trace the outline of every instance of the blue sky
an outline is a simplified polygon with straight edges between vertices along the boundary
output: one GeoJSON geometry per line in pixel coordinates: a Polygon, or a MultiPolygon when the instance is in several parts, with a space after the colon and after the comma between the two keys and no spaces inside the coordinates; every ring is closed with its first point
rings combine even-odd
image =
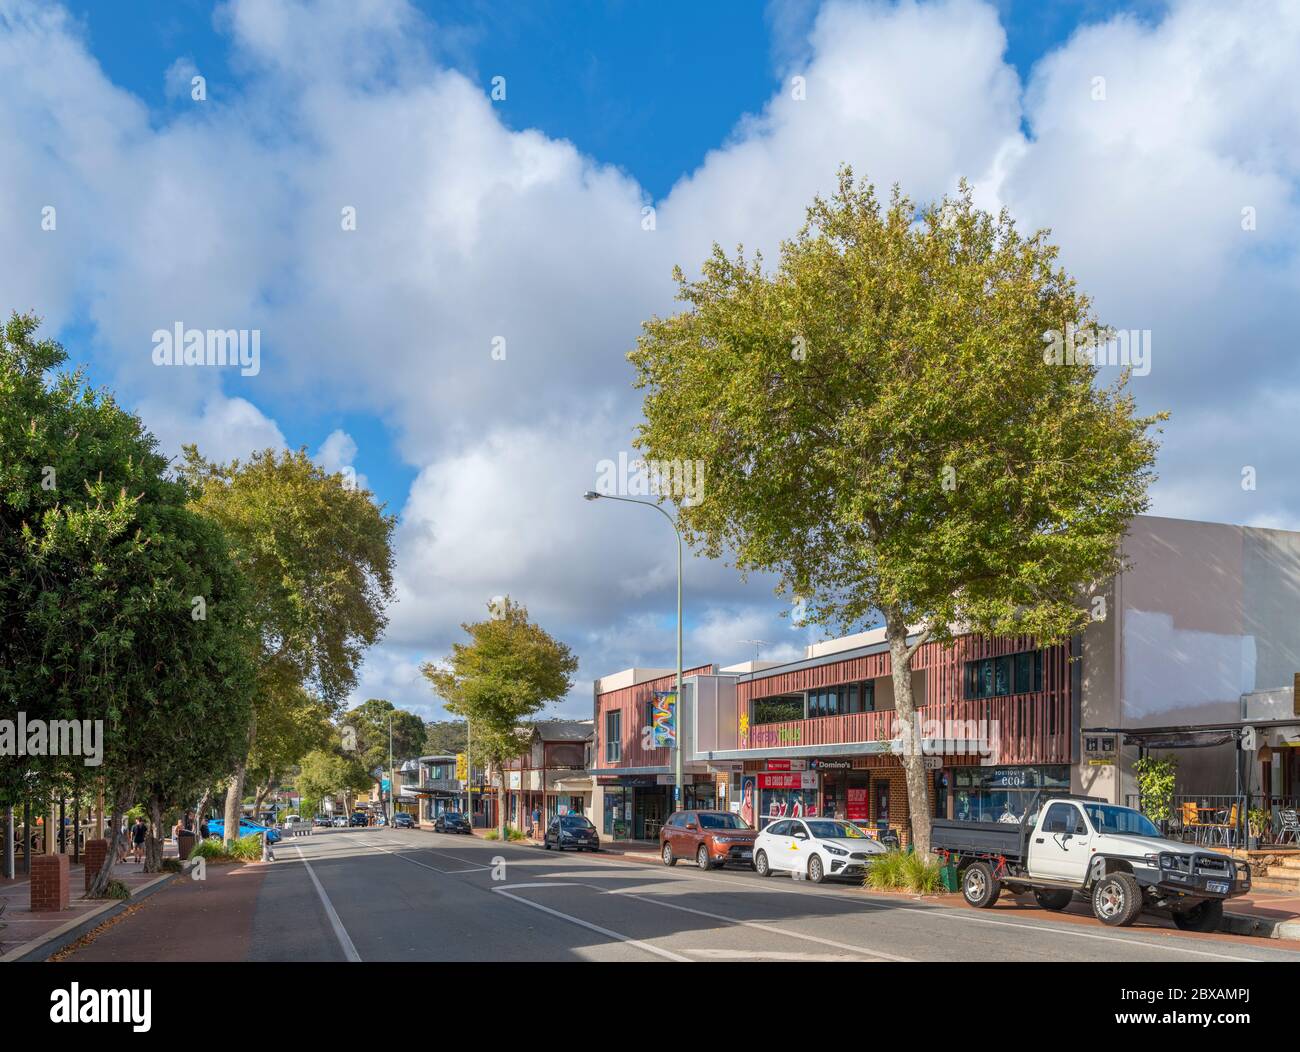
{"type": "MultiPolygon", "coordinates": [[[[17,144],[0,173],[0,281],[15,307],[35,307],[94,378],[139,412],[169,450],[188,440],[223,458],[267,444],[305,445],[331,466],[353,466],[402,522],[398,537],[399,600],[387,639],[368,659],[358,691],[436,713],[417,666],[441,655],[490,597],[509,591],[577,649],[583,664],[567,713],[581,713],[593,677],[628,666],[672,663],[673,547],[658,516],[580,502],[603,462],[629,449],[638,408],[624,357],[645,317],[673,309],[670,267],[696,267],[712,241],[774,249],[844,160],[883,186],[895,181],[923,201],[971,180],[984,207],[1009,207],[1024,227],[1048,226],[1109,324],[1150,333],[1154,364],[1132,387],[1143,411],[1169,410],[1155,512],[1292,528],[1300,523],[1292,431],[1300,380],[1289,342],[1300,271],[1300,109],[1292,83],[1300,17],[1289,3],[901,2],[532,3],[264,0],[41,4],[0,0],[0,132],[17,144]],[[149,332],[178,321],[262,332],[261,375],[161,373],[148,360],[149,332]],[[57,233],[27,220],[57,204],[57,233]],[[492,77],[506,77],[506,100],[489,99],[492,77]],[[340,209],[356,208],[357,230],[341,230],[340,209]],[[190,97],[191,76],[206,78],[207,100],[190,97]],[[792,97],[793,76],[807,78],[806,100],[792,97]],[[1255,490],[1240,486],[1247,465],[1260,479],[1255,490]]],[[[743,661],[762,638],[765,657],[793,657],[810,637],[791,628],[769,579],[742,581],[725,566],[692,559],[687,571],[688,660],[743,661]]]]}

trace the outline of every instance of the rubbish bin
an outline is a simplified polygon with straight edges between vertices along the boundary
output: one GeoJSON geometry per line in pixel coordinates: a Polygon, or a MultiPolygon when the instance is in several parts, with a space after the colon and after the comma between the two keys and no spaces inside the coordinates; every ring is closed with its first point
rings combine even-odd
{"type": "Polygon", "coordinates": [[[188,859],[196,843],[196,836],[193,832],[181,831],[177,836],[178,855],[180,860],[184,861],[188,859]]]}
{"type": "Polygon", "coordinates": [[[941,882],[945,890],[949,892],[957,892],[960,886],[959,881],[958,868],[955,859],[950,858],[941,866],[940,873],[941,882]]]}

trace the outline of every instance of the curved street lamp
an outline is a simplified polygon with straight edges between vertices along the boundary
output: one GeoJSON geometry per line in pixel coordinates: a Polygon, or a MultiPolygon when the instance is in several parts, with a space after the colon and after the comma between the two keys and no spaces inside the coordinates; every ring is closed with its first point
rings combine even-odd
{"type": "Polygon", "coordinates": [[[677,537],[678,546],[677,559],[677,625],[676,648],[676,701],[674,714],[675,790],[675,811],[684,807],[683,774],[683,742],[681,722],[684,703],[682,688],[682,537],[676,520],[655,502],[602,494],[595,491],[587,491],[584,495],[584,500],[591,501],[603,499],[635,504],[652,508],[664,516],[672,526],[677,537]]]}

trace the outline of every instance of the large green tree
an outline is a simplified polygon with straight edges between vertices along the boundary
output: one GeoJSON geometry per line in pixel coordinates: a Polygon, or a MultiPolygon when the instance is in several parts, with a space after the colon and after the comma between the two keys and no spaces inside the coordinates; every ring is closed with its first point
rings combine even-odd
{"type": "Polygon", "coordinates": [[[1129,519],[1145,510],[1156,448],[1152,419],[1136,416],[1124,373],[1113,387],[1101,388],[1089,354],[1051,356],[1049,339],[1095,330],[1105,340],[1086,297],[1060,267],[1046,231],[1023,236],[1006,213],[991,215],[974,206],[969,189],[919,210],[896,189],[887,207],[845,167],[832,199],[816,198],[798,235],[782,245],[776,267],[715,247],[696,281],[674,272],[686,311],[648,322],[631,357],[646,399],[637,444],[650,459],[703,461],[705,484],[701,500],[675,502],[685,535],[711,557],[730,556],[742,570],[775,571],[782,590],[801,601],[804,620],[847,630],[882,618],[888,642],[915,846],[928,852],[930,821],[923,761],[907,734],[916,716],[910,666],[926,640],[949,641],[955,625],[974,632],[1031,634],[1044,644],[1080,629],[1090,613],[1079,598],[1118,569],[1119,543],[1129,519]]]}
{"type": "Polygon", "coordinates": [[[451,720],[449,721],[430,721],[426,723],[426,733],[424,749],[427,754],[443,755],[464,753],[467,749],[467,723],[463,720],[451,720]]]}
{"type": "Polygon", "coordinates": [[[249,753],[246,780],[254,786],[254,813],[258,813],[265,798],[303,758],[315,749],[325,748],[335,737],[330,707],[298,683],[286,684],[281,693],[261,706],[255,743],[249,753]]]}
{"type": "MultiPolygon", "coordinates": [[[[507,597],[500,603],[487,604],[494,616],[485,620],[461,625],[471,642],[454,644],[452,653],[441,666],[427,662],[421,670],[443,701],[448,712],[471,720],[474,754],[496,767],[504,783],[504,764],[527,749],[530,731],[521,725],[549,703],[564,699],[570,689],[579,662],[569,648],[530,620],[526,608],[507,597]]],[[[498,826],[504,834],[505,806],[498,807],[498,826]]]]}
{"type": "Polygon", "coordinates": [[[425,727],[423,720],[414,713],[399,709],[386,699],[369,699],[343,716],[343,724],[354,729],[357,754],[370,772],[382,771],[381,778],[390,776],[390,757],[394,768],[409,759],[418,758],[424,743],[425,727]]]}
{"type": "Polygon", "coordinates": [[[345,807],[350,805],[354,795],[369,788],[373,781],[370,771],[356,753],[346,753],[336,749],[319,749],[311,752],[302,760],[297,777],[297,784],[304,796],[319,800],[326,795],[342,797],[345,807]]]}
{"type": "Polygon", "coordinates": [[[392,532],[395,520],[343,474],[327,472],[312,461],[305,450],[256,452],[248,461],[221,465],[204,460],[192,445],[185,450],[184,474],[201,490],[195,507],[221,525],[251,589],[252,621],[259,637],[256,657],[258,689],[244,752],[229,778],[225,808],[226,838],[235,836],[249,758],[256,746],[258,721],[267,718],[271,708],[300,685],[336,712],[354,685],[363,651],[379,638],[386,624],[385,608],[392,596],[392,532]]]}
{"type": "MultiPolygon", "coordinates": [[[[0,336],[0,719],[24,711],[30,719],[89,721],[102,727],[102,765],[87,768],[81,757],[29,757],[26,763],[0,765],[10,800],[21,793],[38,800],[56,785],[84,787],[102,777],[113,809],[113,834],[137,793],[171,795],[217,762],[227,762],[230,729],[249,708],[250,671],[245,592],[219,529],[189,510],[187,486],[170,477],[153,437],[106,393],[87,388],[81,373],[65,371],[66,354],[56,342],[36,338],[38,318],[14,315],[0,336]]],[[[90,893],[103,893],[116,855],[112,850],[90,893]]]]}

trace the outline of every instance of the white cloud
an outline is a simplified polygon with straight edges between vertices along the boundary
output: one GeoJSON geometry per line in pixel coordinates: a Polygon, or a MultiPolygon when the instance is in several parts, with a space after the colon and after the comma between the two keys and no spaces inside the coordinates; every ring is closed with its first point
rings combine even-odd
{"type": "MultiPolygon", "coordinates": [[[[60,9],[0,0],[0,136],[21,145],[0,168],[0,280],[13,306],[38,308],[56,329],[83,318],[124,399],[135,401],[169,449],[190,438],[223,458],[285,439],[254,402],[313,400],[334,410],[382,415],[417,475],[397,535],[399,597],[388,642],[367,663],[365,690],[413,693],[419,656],[438,656],[492,595],[510,592],[582,650],[584,680],[630,664],[671,661],[675,554],[665,524],[649,512],[580,501],[599,460],[627,449],[637,412],[625,356],[646,316],[673,310],[670,265],[695,269],[713,240],[773,251],[845,160],[885,192],[892,181],[921,201],[972,178],[982,203],[1008,205],[1023,227],[1052,226],[1064,259],[1110,324],[1153,331],[1153,370],[1133,387],[1147,410],[1172,408],[1155,511],[1242,521],[1295,521],[1300,512],[1289,427],[1300,385],[1288,335],[1300,280],[1300,104],[1292,68],[1300,47],[1300,7],[1280,2],[1176,4],[1152,26],[1119,16],[1084,29],[1039,63],[1024,89],[1003,57],[1007,40],[993,7],[964,0],[933,4],[826,3],[812,22],[775,13],[782,81],[768,102],[657,203],[657,229],[640,229],[644,193],[633,177],[540,132],[506,129],[480,85],[441,64],[442,30],[398,0],[339,5],[235,1],[220,9],[239,86],[154,123],[142,103],[110,84],[60,9]],[[180,320],[189,326],[262,329],[262,372],[256,377],[151,368],[149,333],[180,320]],[[58,206],[58,232],[39,229],[43,205],[58,206]],[[1241,490],[1240,467],[1259,467],[1259,490],[1241,490]],[[789,76],[806,77],[807,99],[792,98],[789,76]],[[1106,77],[1106,101],[1092,100],[1093,77],[1106,77]],[[1242,208],[1255,208],[1257,229],[1242,230],[1242,208]],[[356,231],[341,229],[346,207],[356,209],[356,231]]],[[[687,599],[692,646],[725,650],[729,637],[774,639],[798,648],[766,579],[743,585],[724,567],[688,560],[687,599]]],[[[322,464],[352,465],[356,445],[340,430],[317,451],[322,464]]],[[[743,660],[753,647],[692,657],[743,660]]]]}

